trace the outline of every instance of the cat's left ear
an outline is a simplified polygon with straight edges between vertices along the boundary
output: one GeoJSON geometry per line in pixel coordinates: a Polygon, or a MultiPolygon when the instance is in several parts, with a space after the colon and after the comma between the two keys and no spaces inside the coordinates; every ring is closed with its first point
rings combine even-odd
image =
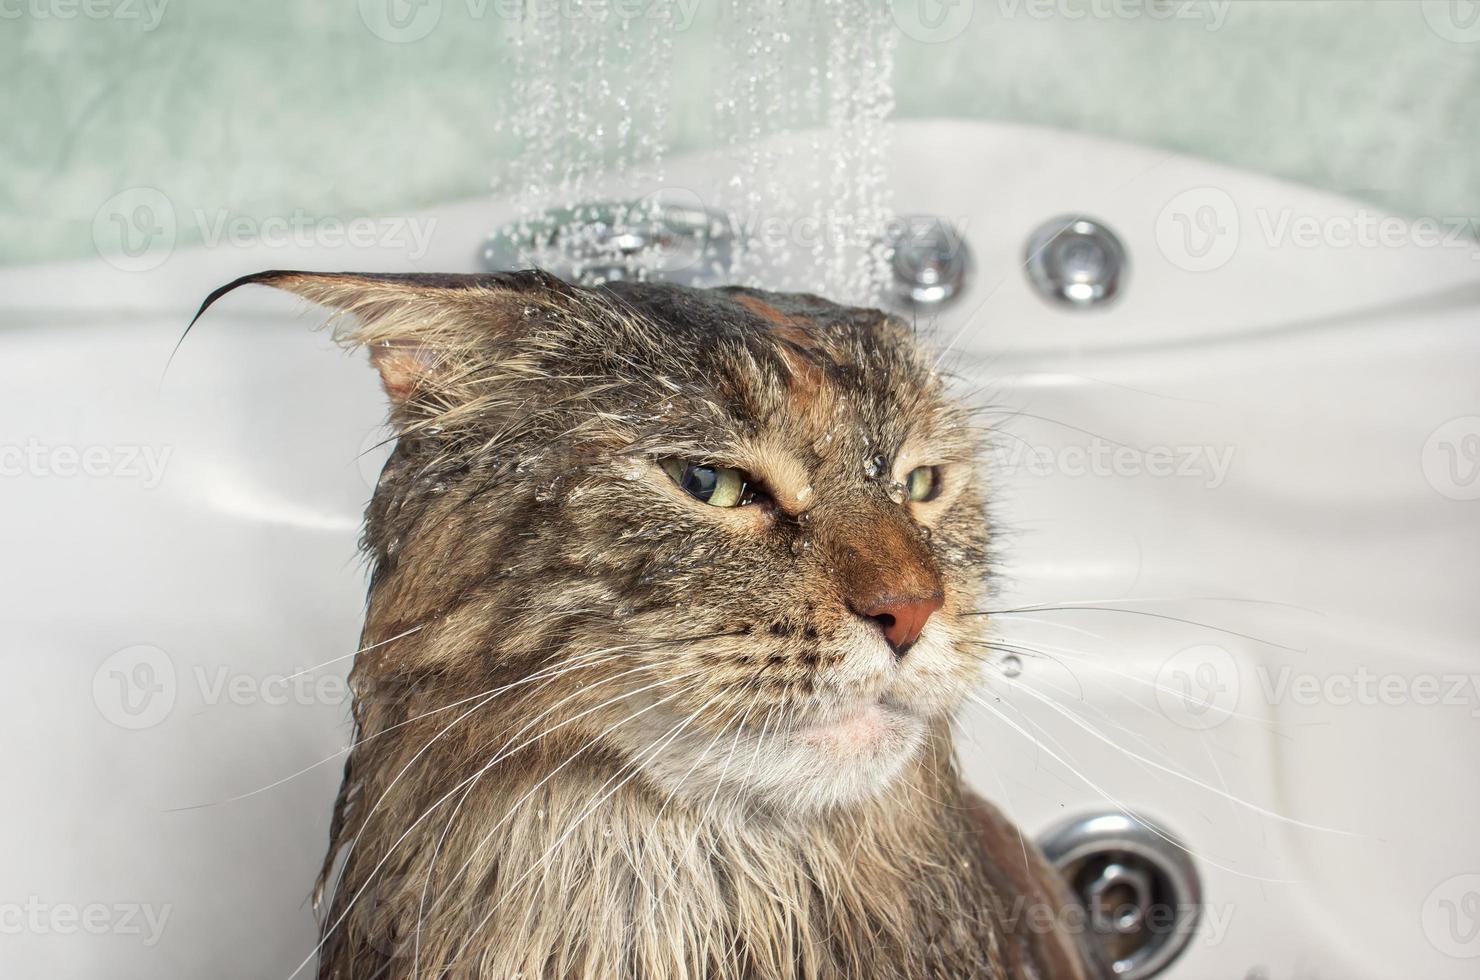
{"type": "Polygon", "coordinates": [[[218,299],[241,286],[264,283],[332,308],[349,320],[335,325],[334,338],[349,347],[366,346],[393,406],[401,408],[420,396],[434,394],[467,363],[478,348],[513,330],[529,304],[542,305],[571,287],[539,271],[475,275],[429,274],[330,273],[272,270],[244,276],[215,290],[207,297],[190,326],[218,299]]]}

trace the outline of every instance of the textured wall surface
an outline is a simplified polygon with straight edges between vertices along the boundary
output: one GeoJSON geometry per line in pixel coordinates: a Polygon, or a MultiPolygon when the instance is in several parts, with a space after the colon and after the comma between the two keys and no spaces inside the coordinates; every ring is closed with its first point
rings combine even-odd
{"type": "MultiPolygon", "coordinates": [[[[353,215],[402,210],[481,193],[514,149],[514,136],[497,126],[512,99],[511,0],[329,0],[294,4],[221,0],[0,0],[0,52],[8,96],[0,102],[1,261],[13,263],[91,255],[93,221],[107,201],[128,187],[157,188],[180,210],[247,217],[353,215]]],[[[1200,155],[1362,197],[1408,215],[1480,216],[1480,0],[1230,0],[899,0],[895,4],[898,117],[952,116],[1023,121],[1090,131],[1200,155]]],[[[670,142],[680,151],[714,141],[713,106],[725,23],[710,0],[679,0],[670,12],[675,50],[670,142]]],[[[615,58],[607,69],[612,85],[651,85],[651,69],[615,58]]],[[[663,0],[609,0],[638,10],[663,0]]],[[[194,225],[181,229],[181,245],[201,234],[194,225]]]]}

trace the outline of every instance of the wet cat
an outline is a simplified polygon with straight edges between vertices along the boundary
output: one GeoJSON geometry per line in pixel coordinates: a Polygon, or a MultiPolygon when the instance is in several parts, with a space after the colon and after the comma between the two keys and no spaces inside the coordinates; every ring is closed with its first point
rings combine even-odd
{"type": "Polygon", "coordinates": [[[845,980],[952,978],[1073,980],[1093,974],[1053,916],[1069,902],[1052,870],[999,814],[964,791],[951,759],[950,722],[983,662],[981,601],[992,555],[973,424],[900,320],[810,296],[630,283],[583,289],[539,272],[476,276],[277,273],[250,275],[215,292],[204,306],[244,283],[267,283],[339,310],[341,340],[366,347],[388,393],[397,443],[368,508],[364,545],[374,567],[362,647],[352,671],[357,739],[347,763],[322,880],[321,978],[845,980]]]}

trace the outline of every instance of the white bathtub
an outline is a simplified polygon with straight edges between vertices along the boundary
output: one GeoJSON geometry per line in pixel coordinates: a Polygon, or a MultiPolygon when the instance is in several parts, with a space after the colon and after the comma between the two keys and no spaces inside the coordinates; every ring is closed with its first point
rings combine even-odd
{"type": "MultiPolygon", "coordinates": [[[[1181,837],[1195,857],[1208,907],[1189,949],[1164,975],[1175,978],[1464,978],[1480,967],[1480,719],[1480,588],[1480,260],[1437,228],[1383,223],[1357,203],[1163,153],[1054,132],[982,124],[918,123],[895,130],[894,197],[900,210],[943,215],[965,231],[977,268],[962,299],[933,323],[938,338],[959,337],[959,371],[987,383],[1002,432],[993,471],[1007,576],[997,607],[1087,605],[1000,617],[1000,636],[1053,654],[1023,657],[1019,677],[987,672],[988,704],[966,717],[960,748],[968,778],[1036,834],[1073,815],[1130,806],[1181,837]],[[1036,224],[1066,211],[1094,214],[1120,234],[1131,259],[1124,295],[1107,311],[1077,312],[1040,300],[1021,272],[1023,244],[1036,224]]],[[[308,894],[323,850],[347,727],[342,678],[355,645],[365,584],[354,541],[377,462],[381,396],[364,364],[337,353],[296,303],[264,289],[232,295],[196,328],[160,382],[171,349],[195,305],[214,286],[258,268],[474,271],[477,245],[509,210],[479,199],[414,217],[431,240],[361,245],[222,246],[0,272],[0,414],[5,424],[5,677],[4,847],[0,862],[0,976],[287,977],[314,949],[308,894]]],[[[143,191],[99,212],[105,240],[114,210],[137,229],[193,220],[143,191]]],[[[669,181],[717,202],[711,168],[698,158],[673,164],[669,181]]]]}

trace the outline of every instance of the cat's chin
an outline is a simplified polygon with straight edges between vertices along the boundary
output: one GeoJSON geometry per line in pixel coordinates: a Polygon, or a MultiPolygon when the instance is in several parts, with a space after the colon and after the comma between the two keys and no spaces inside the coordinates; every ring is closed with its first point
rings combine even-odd
{"type": "Polygon", "coordinates": [[[675,739],[643,767],[644,773],[666,795],[702,805],[753,806],[797,815],[853,804],[878,796],[894,782],[920,751],[926,739],[927,721],[917,713],[883,698],[845,706],[793,727],[715,739],[706,735],[675,739]]]}

